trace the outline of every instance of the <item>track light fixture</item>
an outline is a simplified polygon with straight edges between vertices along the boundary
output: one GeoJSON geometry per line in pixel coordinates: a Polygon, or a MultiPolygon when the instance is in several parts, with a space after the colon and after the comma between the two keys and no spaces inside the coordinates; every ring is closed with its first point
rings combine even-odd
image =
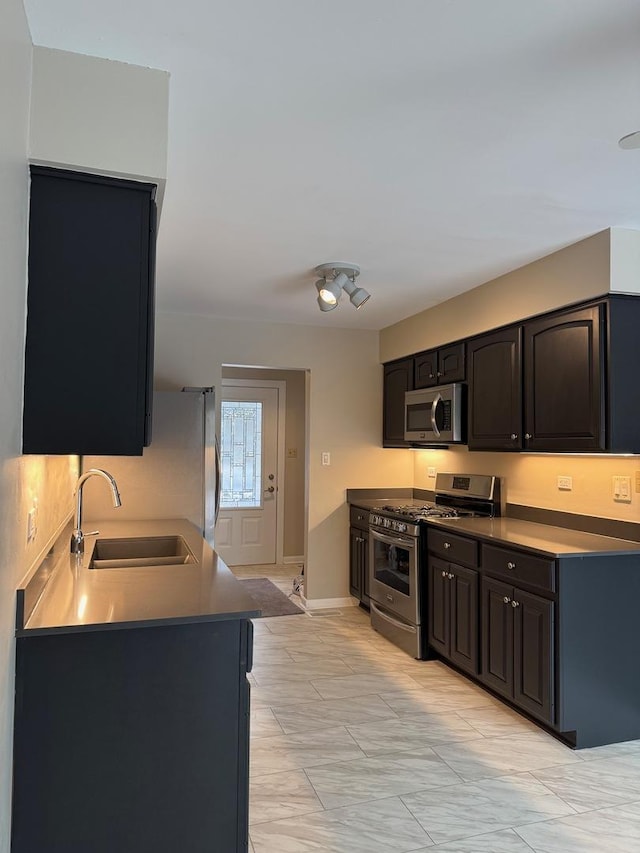
{"type": "Polygon", "coordinates": [[[370,293],[356,285],[355,280],[360,273],[360,269],[357,265],[339,262],[322,264],[314,268],[315,272],[322,277],[315,283],[318,294],[317,301],[321,311],[326,312],[334,309],[337,305],[343,289],[348,295],[352,304],[358,309],[370,298],[370,293]]]}

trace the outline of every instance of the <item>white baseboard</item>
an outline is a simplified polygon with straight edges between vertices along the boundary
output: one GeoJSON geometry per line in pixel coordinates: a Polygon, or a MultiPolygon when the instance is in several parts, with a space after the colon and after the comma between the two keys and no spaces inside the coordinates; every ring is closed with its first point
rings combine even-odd
{"type": "Polygon", "coordinates": [[[283,564],[304,564],[304,556],[284,556],[283,559],[283,564]]]}
{"type": "Polygon", "coordinates": [[[308,599],[301,595],[301,599],[306,610],[330,609],[356,606],[357,602],[353,597],[337,598],[315,599],[308,599]]]}

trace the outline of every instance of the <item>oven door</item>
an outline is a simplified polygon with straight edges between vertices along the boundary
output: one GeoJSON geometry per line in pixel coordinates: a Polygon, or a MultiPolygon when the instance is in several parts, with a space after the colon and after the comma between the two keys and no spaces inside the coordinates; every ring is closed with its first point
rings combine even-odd
{"type": "Polygon", "coordinates": [[[414,625],[420,623],[418,585],[418,550],[419,540],[370,527],[370,597],[386,610],[397,615],[414,625]]]}

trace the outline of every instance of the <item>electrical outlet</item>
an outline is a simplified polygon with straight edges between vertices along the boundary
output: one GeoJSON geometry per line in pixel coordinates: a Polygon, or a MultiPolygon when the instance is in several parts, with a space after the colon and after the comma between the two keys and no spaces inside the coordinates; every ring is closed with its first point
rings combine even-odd
{"type": "Polygon", "coordinates": [[[427,476],[430,478],[435,478],[436,476],[436,468],[430,465],[427,469],[427,476]]]}
{"type": "Polygon", "coordinates": [[[636,493],[640,493],[640,471],[636,471],[635,474],[635,489],[636,493]]]}
{"type": "Polygon", "coordinates": [[[572,484],[572,477],[564,475],[557,477],[557,488],[560,490],[571,491],[573,487],[572,484]]]}
{"type": "Polygon", "coordinates": [[[613,488],[613,500],[617,502],[623,502],[630,503],[632,499],[631,492],[631,476],[615,476],[612,478],[613,488]]]}
{"type": "Polygon", "coordinates": [[[321,457],[321,462],[322,466],[330,466],[331,462],[330,456],[330,452],[322,452],[321,457]]]}
{"type": "Polygon", "coordinates": [[[27,525],[27,542],[31,542],[35,539],[37,532],[37,505],[34,500],[32,507],[28,512],[27,525]]]}

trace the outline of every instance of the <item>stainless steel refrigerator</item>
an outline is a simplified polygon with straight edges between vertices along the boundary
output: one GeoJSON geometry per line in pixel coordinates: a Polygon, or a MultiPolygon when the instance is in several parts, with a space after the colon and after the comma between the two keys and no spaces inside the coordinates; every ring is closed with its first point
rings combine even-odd
{"type": "Polygon", "coordinates": [[[213,548],[214,531],[219,505],[220,483],[220,464],[215,429],[215,389],[211,387],[186,387],[182,391],[156,392],[154,396],[152,442],[141,457],[89,456],[82,457],[82,471],[94,467],[103,468],[116,478],[123,505],[114,511],[107,489],[88,481],[84,493],[84,518],[87,529],[89,520],[113,518],[118,520],[186,518],[196,525],[213,548]]]}

